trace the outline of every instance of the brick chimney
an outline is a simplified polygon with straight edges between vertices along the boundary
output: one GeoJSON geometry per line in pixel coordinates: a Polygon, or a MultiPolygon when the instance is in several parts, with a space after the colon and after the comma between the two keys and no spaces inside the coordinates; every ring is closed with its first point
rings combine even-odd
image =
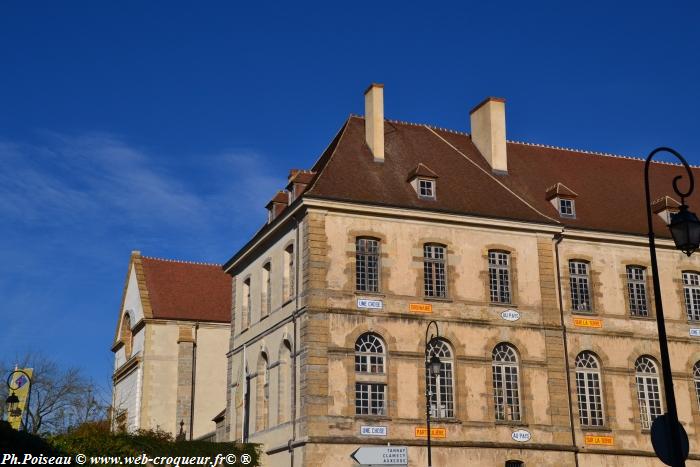
{"type": "Polygon", "coordinates": [[[384,162],[384,116],[383,93],[383,84],[372,83],[365,92],[365,131],[366,141],[374,157],[374,161],[379,162],[384,162]]]}
{"type": "Polygon", "coordinates": [[[489,97],[470,111],[471,137],[473,142],[492,168],[492,171],[498,173],[507,173],[506,133],[505,118],[505,98],[489,97]]]}

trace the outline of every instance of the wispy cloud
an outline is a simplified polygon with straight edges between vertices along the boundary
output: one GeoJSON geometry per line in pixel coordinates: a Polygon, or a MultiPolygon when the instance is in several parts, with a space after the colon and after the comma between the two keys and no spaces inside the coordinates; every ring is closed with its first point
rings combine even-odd
{"type": "Polygon", "coordinates": [[[230,150],[208,155],[196,154],[180,156],[176,160],[133,145],[113,135],[95,134],[72,135],[42,134],[33,144],[0,139],[0,254],[0,309],[5,320],[0,337],[0,355],[25,347],[63,355],[68,359],[93,358],[102,371],[113,330],[129,251],[137,248],[150,255],[219,262],[225,261],[264,221],[264,205],[284,183],[284,172],[269,159],[250,150],[230,150]],[[64,333],[75,332],[80,321],[88,332],[67,340],[64,333]],[[75,352],[78,343],[89,352],[75,352]]]}

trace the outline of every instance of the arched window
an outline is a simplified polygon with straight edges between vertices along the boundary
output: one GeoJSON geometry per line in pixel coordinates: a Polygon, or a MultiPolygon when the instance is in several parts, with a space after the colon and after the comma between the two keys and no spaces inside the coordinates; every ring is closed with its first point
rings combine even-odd
{"type": "Polygon", "coordinates": [[[367,292],[379,292],[379,265],[380,243],[379,239],[358,237],[356,240],[356,290],[367,292]]]}
{"type": "Polygon", "coordinates": [[[519,390],[519,371],[517,353],[514,347],[505,343],[501,343],[494,348],[492,354],[493,384],[494,393],[495,415],[496,420],[520,421],[521,417],[519,390]]]}
{"type": "Polygon", "coordinates": [[[505,462],[505,467],[524,467],[524,463],[522,461],[518,460],[509,460],[505,462]]]}
{"type": "Polygon", "coordinates": [[[355,371],[365,373],[384,373],[384,345],[381,339],[375,334],[369,333],[365,333],[358,338],[355,344],[355,371]]]}
{"type": "Polygon", "coordinates": [[[603,426],[604,422],[602,396],[600,366],[596,357],[590,352],[584,351],[577,356],[575,361],[576,373],[576,384],[580,422],[582,426],[603,426]]]}
{"type": "Polygon", "coordinates": [[[132,349],[132,332],[130,315],[127,313],[125,313],[122,319],[122,324],[120,334],[120,338],[124,345],[125,358],[128,359],[131,357],[132,349]]]}
{"type": "Polygon", "coordinates": [[[428,346],[428,356],[438,356],[441,362],[439,375],[432,375],[427,367],[426,369],[429,383],[428,389],[429,391],[431,415],[437,418],[454,418],[453,359],[452,352],[448,343],[442,339],[436,338],[431,340],[428,346]]]}
{"type": "Polygon", "coordinates": [[[641,356],[635,361],[636,383],[640,412],[641,427],[644,429],[650,429],[652,421],[662,414],[658,372],[658,367],[655,361],[651,357],[645,356],[641,356]]]}
{"type": "Polygon", "coordinates": [[[267,354],[263,351],[258,359],[257,378],[257,386],[256,397],[257,401],[256,406],[256,431],[260,431],[266,429],[269,425],[268,421],[269,417],[268,413],[269,403],[269,367],[267,354]]]}
{"type": "Polygon", "coordinates": [[[693,368],[693,378],[695,391],[699,406],[700,406],[700,361],[696,362],[693,368]]]}
{"type": "Polygon", "coordinates": [[[294,394],[291,385],[293,369],[291,355],[291,346],[288,340],[284,340],[280,349],[280,363],[278,367],[278,417],[279,423],[284,423],[290,421],[291,417],[291,409],[294,399],[294,394]]]}
{"type": "Polygon", "coordinates": [[[436,297],[443,298],[447,296],[447,292],[446,260],[446,249],[444,245],[434,244],[424,244],[424,295],[427,297],[436,297]]]}
{"type": "Polygon", "coordinates": [[[358,338],[355,344],[355,370],[356,374],[355,395],[356,415],[386,415],[386,383],[385,376],[378,379],[374,377],[369,381],[362,381],[370,374],[385,375],[385,346],[381,338],[373,333],[365,333],[358,338]]]}

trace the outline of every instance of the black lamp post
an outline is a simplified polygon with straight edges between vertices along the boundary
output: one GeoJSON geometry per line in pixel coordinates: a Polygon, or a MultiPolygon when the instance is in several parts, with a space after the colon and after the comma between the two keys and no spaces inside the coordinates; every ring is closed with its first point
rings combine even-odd
{"type": "Polygon", "coordinates": [[[682,447],[681,432],[682,428],[679,424],[674,391],[663,311],[653,228],[649,182],[649,169],[652,158],[660,152],[667,152],[673,155],[681,161],[687,172],[689,180],[689,186],[687,191],[681,191],[678,187],[678,181],[682,179],[682,175],[676,176],[673,180],[673,188],[677,195],[681,197],[681,206],[679,212],[671,215],[671,222],[669,226],[676,248],[682,251],[689,256],[697,249],[700,243],[700,222],[695,214],[689,211],[684,199],[694,191],[694,177],[686,160],[677,152],[671,148],[661,147],[652,151],[646,159],[644,171],[649,244],[659,339],[663,378],[667,411],[667,426],[670,431],[668,436],[671,441],[672,465],[676,467],[685,467],[685,455],[682,447]]]}
{"type": "Polygon", "coordinates": [[[9,374],[6,383],[11,392],[11,393],[6,399],[5,403],[8,414],[15,416],[21,415],[21,411],[19,408],[19,399],[15,392],[22,386],[13,386],[12,381],[14,375],[19,373],[23,375],[27,378],[27,384],[29,384],[27,395],[26,412],[24,426],[24,430],[28,431],[28,426],[29,406],[31,393],[32,381],[31,376],[23,370],[16,369],[9,374]]]}
{"type": "Polygon", "coordinates": [[[437,322],[433,320],[428,325],[426,329],[425,346],[425,358],[426,386],[425,390],[426,396],[426,421],[427,435],[428,467],[432,467],[431,446],[431,428],[430,424],[432,391],[430,389],[430,380],[431,376],[439,377],[441,362],[437,355],[433,355],[429,356],[429,345],[434,339],[439,338],[439,331],[437,322]],[[428,335],[431,325],[434,325],[436,333],[435,337],[431,336],[429,341],[428,335]]]}

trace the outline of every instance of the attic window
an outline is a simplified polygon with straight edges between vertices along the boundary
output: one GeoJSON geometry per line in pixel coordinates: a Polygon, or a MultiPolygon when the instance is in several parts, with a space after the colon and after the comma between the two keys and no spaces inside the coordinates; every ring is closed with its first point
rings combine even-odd
{"type": "Polygon", "coordinates": [[[559,198],[559,212],[562,217],[575,218],[575,204],[573,199],[563,198],[559,198]]]}
{"type": "Polygon", "coordinates": [[[431,199],[435,199],[435,180],[427,179],[418,179],[418,191],[419,197],[424,198],[431,199]]]}

